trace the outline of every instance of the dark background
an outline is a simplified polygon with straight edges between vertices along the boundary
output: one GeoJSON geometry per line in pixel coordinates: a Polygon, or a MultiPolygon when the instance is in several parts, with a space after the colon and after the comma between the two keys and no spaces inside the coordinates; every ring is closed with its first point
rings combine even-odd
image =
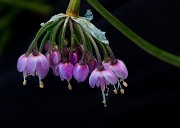
{"type": "MultiPolygon", "coordinates": [[[[180,106],[180,69],[164,62],[150,55],[141,49],[119,32],[96,12],[86,1],[82,0],[80,15],[84,15],[87,9],[91,9],[94,15],[93,23],[102,30],[107,32],[106,35],[117,58],[121,59],[126,63],[129,73],[128,79],[126,81],[129,85],[125,90],[124,96],[120,94],[115,95],[111,93],[107,100],[108,107],[104,108],[102,102],[101,92],[99,88],[91,89],[87,81],[79,84],[72,79],[73,91],[68,91],[66,82],[61,82],[60,77],[55,77],[50,71],[47,77],[43,80],[45,85],[44,89],[39,89],[37,78],[32,77],[28,77],[28,82],[27,86],[22,86],[22,74],[17,71],[16,66],[18,57],[26,52],[29,45],[40,27],[40,23],[48,20],[51,16],[61,12],[65,12],[69,0],[55,0],[51,1],[49,0],[49,4],[53,5],[54,9],[47,16],[36,15],[30,12],[26,11],[21,12],[14,20],[12,25],[14,32],[11,42],[4,54],[0,59],[0,128],[7,128],[21,127],[28,128],[54,128],[58,127],[65,128],[72,128],[76,127],[83,128],[92,128],[102,127],[106,128],[128,126],[137,127],[158,126],[164,126],[169,125],[172,127],[176,125],[176,127],[180,126],[179,122],[180,106]]],[[[134,31],[148,41],[161,48],[177,55],[180,55],[180,31],[180,0],[99,0],[108,10],[134,31]]]]}

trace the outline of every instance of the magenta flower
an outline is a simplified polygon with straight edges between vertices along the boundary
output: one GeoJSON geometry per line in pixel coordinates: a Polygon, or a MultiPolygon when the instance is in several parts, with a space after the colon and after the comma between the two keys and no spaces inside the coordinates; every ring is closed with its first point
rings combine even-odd
{"type": "Polygon", "coordinates": [[[46,55],[46,56],[48,60],[50,65],[48,65],[52,68],[53,65],[58,65],[59,64],[61,59],[61,55],[60,51],[56,50],[54,50],[52,51],[46,55]]]}
{"type": "Polygon", "coordinates": [[[43,54],[39,53],[37,54],[39,55],[34,55],[31,53],[28,58],[27,63],[27,73],[30,75],[35,76],[35,74],[38,75],[39,79],[39,84],[40,88],[43,88],[43,84],[41,80],[42,79],[46,76],[49,70],[49,63],[47,59],[43,54]]]}
{"type": "Polygon", "coordinates": [[[105,87],[110,84],[113,85],[115,85],[116,84],[118,80],[114,73],[110,70],[105,68],[103,70],[99,70],[96,68],[92,73],[89,78],[89,83],[92,88],[96,87],[95,86],[99,87],[100,86],[101,88],[103,99],[104,106],[106,107],[106,100],[104,90],[105,92],[105,87]]]}
{"type": "Polygon", "coordinates": [[[89,78],[89,83],[92,88],[96,87],[95,86],[95,84],[98,88],[100,85],[101,89],[102,90],[104,91],[105,87],[105,85],[111,84],[114,85],[117,83],[117,78],[114,73],[110,70],[105,68],[103,70],[99,70],[96,68],[91,74],[89,78]]]}
{"type": "Polygon", "coordinates": [[[74,78],[79,82],[81,82],[85,81],[89,73],[89,69],[87,64],[82,64],[82,65],[78,63],[74,66],[73,74],[74,78]]]}
{"type": "Polygon", "coordinates": [[[24,77],[23,85],[26,85],[27,69],[27,65],[26,67],[27,64],[28,56],[27,56],[24,54],[20,56],[17,63],[17,69],[19,72],[23,72],[23,79],[24,77]]]}
{"type": "Polygon", "coordinates": [[[73,70],[74,66],[70,63],[72,62],[64,62],[66,63],[60,62],[59,67],[58,68],[60,77],[63,82],[65,80],[70,81],[71,79],[73,74],[73,70]]]}
{"type": "Polygon", "coordinates": [[[77,50],[70,50],[69,55],[69,60],[74,66],[80,59],[80,58],[79,54],[77,50]]]}
{"type": "Polygon", "coordinates": [[[124,63],[124,62],[118,59],[115,60],[118,61],[114,64],[107,63],[103,63],[105,67],[111,68],[109,69],[112,70],[116,76],[122,79],[123,80],[127,78],[128,76],[128,71],[125,64],[124,63]]]}
{"type": "Polygon", "coordinates": [[[94,57],[94,59],[90,60],[90,62],[88,62],[89,70],[90,74],[97,66],[97,61],[94,57]]]}

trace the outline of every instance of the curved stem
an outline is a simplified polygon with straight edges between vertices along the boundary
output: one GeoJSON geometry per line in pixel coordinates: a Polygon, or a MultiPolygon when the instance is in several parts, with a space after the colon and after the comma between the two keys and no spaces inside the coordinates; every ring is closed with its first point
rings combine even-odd
{"type": "Polygon", "coordinates": [[[96,43],[92,37],[88,32],[84,31],[86,35],[87,35],[91,42],[95,50],[96,55],[98,63],[98,64],[97,68],[101,68],[102,66],[102,62],[100,53],[96,43]]]}
{"type": "Polygon", "coordinates": [[[53,31],[52,40],[52,44],[55,45],[56,44],[55,37],[56,39],[56,35],[59,29],[63,23],[64,21],[64,19],[62,19],[55,27],[55,29],[53,31]]]}
{"type": "Polygon", "coordinates": [[[161,60],[175,66],[180,67],[180,57],[176,55],[169,53],[151,44],[138,35],[129,28],[118,19],[115,17],[109,12],[96,0],[87,0],[87,2],[95,8],[101,15],[117,29],[123,34],[127,37],[134,43],[145,51],[161,60]]]}
{"type": "Polygon", "coordinates": [[[46,42],[52,31],[51,29],[49,32],[48,30],[42,41],[40,45],[39,52],[42,53],[43,49],[44,46],[46,42]]]}
{"type": "Polygon", "coordinates": [[[26,53],[26,55],[29,55],[32,51],[32,50],[35,46],[36,44],[37,46],[37,42],[41,35],[42,35],[51,28],[57,23],[57,21],[53,23],[51,22],[50,22],[44,25],[37,33],[34,39],[28,49],[26,53]]]}

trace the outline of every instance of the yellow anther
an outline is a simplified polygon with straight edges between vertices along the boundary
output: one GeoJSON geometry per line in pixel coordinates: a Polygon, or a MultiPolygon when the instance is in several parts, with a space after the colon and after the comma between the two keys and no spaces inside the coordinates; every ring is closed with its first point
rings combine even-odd
{"type": "Polygon", "coordinates": [[[102,101],[102,102],[104,105],[104,107],[107,107],[106,102],[107,101],[102,101]]]}
{"type": "Polygon", "coordinates": [[[72,86],[69,81],[67,81],[68,83],[68,88],[71,92],[72,89],[72,86]]]}
{"type": "Polygon", "coordinates": [[[42,88],[44,88],[44,84],[41,80],[39,83],[39,87],[42,88]]]}
{"type": "Polygon", "coordinates": [[[125,82],[123,82],[124,87],[128,87],[128,84],[125,82]]]}
{"type": "Polygon", "coordinates": [[[37,70],[35,75],[38,76],[38,73],[37,70]]]}
{"type": "Polygon", "coordinates": [[[118,93],[116,89],[113,90],[113,91],[116,95],[118,93]]]}
{"type": "Polygon", "coordinates": [[[120,89],[121,94],[124,94],[124,89],[120,89]]]}
{"type": "Polygon", "coordinates": [[[108,96],[108,93],[104,94],[107,96],[108,96]]]}
{"type": "Polygon", "coordinates": [[[27,83],[27,82],[24,78],[23,85],[26,85],[27,83]]]}
{"type": "Polygon", "coordinates": [[[118,80],[121,82],[122,82],[122,79],[118,80]]]}
{"type": "Polygon", "coordinates": [[[68,88],[71,92],[72,88],[72,85],[70,84],[68,84],[68,88]]]}

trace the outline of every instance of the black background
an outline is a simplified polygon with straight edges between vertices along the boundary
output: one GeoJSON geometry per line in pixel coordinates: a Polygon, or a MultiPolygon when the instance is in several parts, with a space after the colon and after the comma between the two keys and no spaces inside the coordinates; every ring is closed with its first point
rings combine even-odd
{"type": "MultiPolygon", "coordinates": [[[[39,28],[40,23],[48,20],[51,16],[61,12],[65,12],[69,0],[61,1],[54,0],[48,2],[55,7],[50,14],[45,16],[38,16],[27,11],[22,12],[14,21],[13,29],[14,35],[11,40],[11,44],[0,59],[0,98],[1,104],[0,114],[1,128],[12,128],[16,127],[33,128],[54,128],[58,127],[65,128],[72,128],[77,127],[81,128],[114,127],[128,126],[137,127],[141,126],[146,127],[151,125],[154,126],[179,126],[180,104],[180,69],[164,62],[150,55],[141,49],[119,32],[96,12],[87,2],[82,0],[80,13],[83,17],[87,9],[91,9],[94,15],[93,23],[99,28],[104,31],[117,58],[121,59],[125,62],[129,72],[128,79],[125,81],[130,85],[125,90],[124,96],[120,94],[115,95],[111,93],[107,100],[108,107],[104,108],[101,102],[102,98],[100,88],[90,89],[88,81],[78,84],[72,79],[73,91],[68,91],[66,82],[61,82],[60,78],[53,76],[52,72],[49,72],[48,76],[43,80],[45,85],[44,89],[39,89],[37,78],[32,77],[28,77],[28,82],[27,86],[22,86],[22,74],[17,71],[16,66],[18,57],[26,52],[29,45],[39,28]]],[[[161,48],[177,55],[180,55],[180,34],[179,30],[180,26],[180,0],[99,0],[108,10],[134,31],[146,40],[161,48]]]]}

